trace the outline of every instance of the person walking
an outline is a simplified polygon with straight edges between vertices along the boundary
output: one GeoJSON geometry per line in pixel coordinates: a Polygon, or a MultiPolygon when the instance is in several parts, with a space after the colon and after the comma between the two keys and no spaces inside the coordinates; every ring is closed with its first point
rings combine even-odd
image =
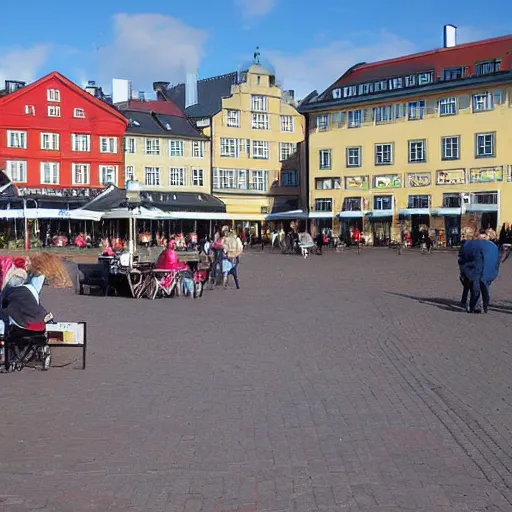
{"type": "Polygon", "coordinates": [[[227,287],[229,274],[233,276],[235,283],[236,289],[240,289],[238,275],[239,258],[243,252],[243,245],[241,240],[233,230],[223,240],[223,248],[224,258],[222,262],[223,282],[224,287],[227,287]]]}

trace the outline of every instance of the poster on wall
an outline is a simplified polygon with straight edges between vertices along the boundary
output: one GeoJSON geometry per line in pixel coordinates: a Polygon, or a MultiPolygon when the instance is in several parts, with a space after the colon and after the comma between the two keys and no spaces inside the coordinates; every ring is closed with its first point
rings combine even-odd
{"type": "Polygon", "coordinates": [[[407,174],[407,186],[416,188],[419,187],[427,187],[431,185],[431,173],[427,172],[428,173],[411,173],[407,174]]]}
{"type": "Polygon", "coordinates": [[[374,176],[373,181],[373,187],[379,189],[400,188],[402,184],[401,176],[397,174],[392,175],[380,175],[374,176]]]}
{"type": "Polygon", "coordinates": [[[369,176],[355,176],[353,177],[345,177],[345,188],[348,190],[368,190],[369,186],[369,176]]]}
{"type": "Polygon", "coordinates": [[[465,184],[466,180],[465,169],[452,169],[448,170],[437,170],[436,181],[437,185],[448,185],[465,184]]]}
{"type": "Polygon", "coordinates": [[[495,166],[497,167],[474,168],[470,169],[470,183],[482,183],[499,182],[503,181],[503,166],[495,166]]]}

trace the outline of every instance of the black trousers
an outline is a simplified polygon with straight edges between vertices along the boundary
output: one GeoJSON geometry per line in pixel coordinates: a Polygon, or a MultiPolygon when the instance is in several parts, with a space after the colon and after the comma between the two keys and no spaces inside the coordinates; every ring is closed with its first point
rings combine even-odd
{"type": "Polygon", "coordinates": [[[469,310],[474,311],[482,298],[482,306],[484,311],[487,311],[489,305],[490,299],[490,289],[489,291],[490,284],[483,281],[473,281],[471,286],[470,295],[470,305],[469,310]]]}
{"type": "Polygon", "coordinates": [[[461,305],[466,308],[467,308],[468,304],[468,298],[470,291],[472,288],[472,283],[469,279],[462,275],[461,274],[460,279],[461,283],[463,287],[463,290],[461,298],[461,305]]]}

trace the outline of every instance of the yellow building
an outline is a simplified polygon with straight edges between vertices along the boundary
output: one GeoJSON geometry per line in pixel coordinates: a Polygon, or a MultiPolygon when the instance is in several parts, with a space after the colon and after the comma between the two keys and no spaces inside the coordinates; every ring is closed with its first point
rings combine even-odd
{"type": "Polygon", "coordinates": [[[224,202],[230,218],[234,220],[260,222],[274,218],[275,214],[283,217],[283,212],[298,210],[306,205],[305,176],[301,176],[301,143],[305,138],[304,117],[294,108],[292,91],[282,91],[276,83],[274,74],[259,64],[257,59],[245,72],[229,74],[197,81],[191,78],[184,84],[170,88],[162,88],[168,84],[155,84],[156,90],[185,110],[186,115],[196,123],[212,141],[212,193],[224,202]]]}
{"type": "Polygon", "coordinates": [[[124,142],[125,160],[125,181],[136,180],[142,184],[142,189],[148,191],[172,191],[209,193],[211,189],[210,164],[210,141],[190,123],[184,116],[159,114],[153,112],[137,110],[122,110],[129,121],[124,142]]]}
{"type": "Polygon", "coordinates": [[[498,227],[503,222],[512,222],[512,107],[511,36],[456,46],[449,32],[444,48],[391,60],[354,66],[320,95],[311,94],[298,109],[308,117],[309,187],[310,211],[321,217],[338,232],[346,233],[351,226],[359,226],[374,244],[385,244],[407,231],[416,240],[420,226],[428,225],[441,244],[457,245],[464,227],[474,225],[479,228],[498,227]]]}

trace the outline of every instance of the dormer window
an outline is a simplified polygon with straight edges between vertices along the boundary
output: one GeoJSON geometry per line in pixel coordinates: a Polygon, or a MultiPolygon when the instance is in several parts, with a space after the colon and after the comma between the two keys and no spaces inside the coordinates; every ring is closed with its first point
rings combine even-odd
{"type": "Polygon", "coordinates": [[[454,68],[450,68],[443,70],[442,75],[441,75],[443,80],[447,81],[451,80],[455,80],[463,78],[466,72],[466,68],[464,67],[456,67],[454,68]]]}
{"type": "Polygon", "coordinates": [[[387,89],[387,82],[386,80],[382,80],[374,83],[374,91],[377,92],[386,91],[387,89]]]}
{"type": "Polygon", "coordinates": [[[390,79],[389,82],[389,87],[391,90],[395,89],[399,89],[403,88],[403,78],[401,77],[397,77],[399,78],[390,79]]]}
{"type": "Polygon", "coordinates": [[[371,83],[363,83],[358,86],[358,95],[366,95],[371,93],[372,91],[373,93],[373,84],[371,83]]]}
{"type": "Polygon", "coordinates": [[[29,115],[34,116],[35,114],[35,106],[31,105],[25,105],[25,115],[29,115]]]}
{"type": "Polygon", "coordinates": [[[357,95],[357,88],[354,84],[354,86],[350,86],[346,87],[343,88],[343,97],[347,98],[348,97],[352,97],[357,95]]]}
{"type": "Polygon", "coordinates": [[[428,72],[426,73],[422,73],[418,74],[418,85],[420,86],[432,83],[434,80],[434,73],[432,72],[428,72]]]}
{"type": "Polygon", "coordinates": [[[47,89],[47,100],[53,102],[59,102],[61,101],[60,96],[60,90],[56,89],[47,89]]]}
{"type": "Polygon", "coordinates": [[[74,108],[74,117],[77,118],[86,118],[84,109],[80,108],[74,108]]]}
{"type": "Polygon", "coordinates": [[[341,88],[337,88],[332,91],[332,95],[333,99],[340,99],[342,97],[342,93],[341,88]]]}
{"type": "Polygon", "coordinates": [[[493,60],[491,61],[481,62],[476,65],[476,75],[478,76],[491,74],[500,71],[501,64],[501,60],[493,60]]]}
{"type": "Polygon", "coordinates": [[[405,87],[412,87],[416,85],[416,75],[410,75],[405,77],[405,87]]]}

